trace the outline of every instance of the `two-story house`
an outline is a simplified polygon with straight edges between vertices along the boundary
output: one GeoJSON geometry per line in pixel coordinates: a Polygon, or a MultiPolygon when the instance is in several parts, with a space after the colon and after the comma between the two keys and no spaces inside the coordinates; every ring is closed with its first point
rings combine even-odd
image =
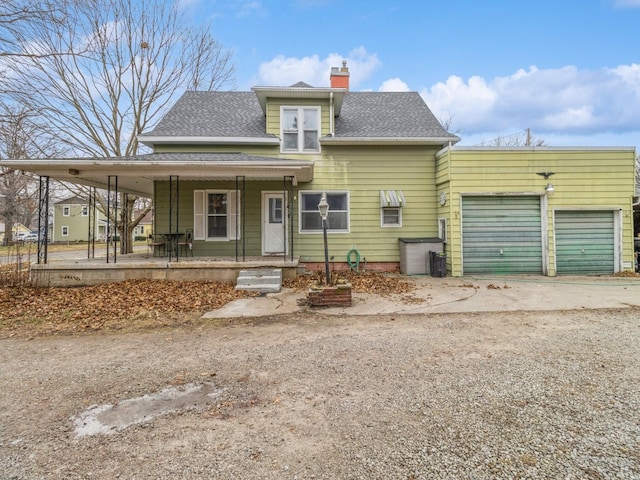
{"type": "Polygon", "coordinates": [[[369,268],[395,269],[398,262],[398,237],[437,236],[435,194],[435,154],[445,146],[458,141],[457,137],[446,132],[417,93],[349,92],[348,86],[349,71],[344,67],[332,71],[332,87],[317,88],[301,83],[288,87],[256,87],[250,92],[186,92],[153,130],[140,137],[140,141],[153,148],[156,161],[186,165],[170,183],[168,177],[155,181],[155,232],[194,228],[194,255],[234,255],[239,246],[246,255],[275,255],[300,257],[300,262],[313,265],[323,260],[322,225],[317,206],[324,192],[329,203],[328,226],[332,255],[344,264],[348,252],[355,247],[367,260],[369,268]],[[206,169],[198,168],[199,161],[211,167],[206,169]]]}
{"type": "Polygon", "coordinates": [[[224,257],[242,261],[247,257],[286,257],[312,269],[321,269],[324,259],[322,222],[317,207],[324,193],[329,204],[328,242],[334,268],[346,268],[355,250],[368,269],[395,271],[401,265],[401,239],[441,239],[449,275],[484,274],[607,274],[633,268],[633,211],[635,148],[561,147],[481,148],[457,147],[458,137],[446,132],[417,92],[356,92],[349,90],[349,71],[345,64],[331,71],[330,87],[313,87],[302,82],[288,87],[255,87],[249,92],[185,92],[153,130],[139,137],[154,153],[124,158],[53,160],[45,163],[25,160],[3,161],[0,165],[32,171],[42,176],[95,186],[106,186],[116,180],[120,191],[154,198],[154,232],[182,237],[191,231],[193,257],[224,257]]]}
{"type": "Polygon", "coordinates": [[[94,222],[93,230],[97,240],[105,240],[106,236],[106,217],[96,209],[95,214],[90,214],[90,206],[86,200],[77,196],[73,196],[59,201],[54,204],[53,215],[53,226],[49,240],[53,242],[84,242],[88,241],[90,231],[89,226],[90,221],[94,222]]]}

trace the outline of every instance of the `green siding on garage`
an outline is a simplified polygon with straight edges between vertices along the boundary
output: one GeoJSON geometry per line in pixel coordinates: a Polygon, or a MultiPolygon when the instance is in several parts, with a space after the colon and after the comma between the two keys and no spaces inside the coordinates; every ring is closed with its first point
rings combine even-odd
{"type": "Polygon", "coordinates": [[[464,196],[462,202],[462,224],[463,274],[541,274],[543,270],[540,196],[535,195],[509,196],[464,196]]]}
{"type": "Polygon", "coordinates": [[[555,211],[556,262],[557,274],[576,274],[580,275],[603,274],[610,274],[615,272],[615,240],[614,215],[612,211],[555,211]]]}

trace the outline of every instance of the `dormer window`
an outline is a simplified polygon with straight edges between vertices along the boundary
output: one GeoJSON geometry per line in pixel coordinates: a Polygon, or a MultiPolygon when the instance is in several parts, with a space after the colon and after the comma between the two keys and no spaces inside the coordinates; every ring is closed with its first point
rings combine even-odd
{"type": "Polygon", "coordinates": [[[282,152],[319,152],[320,121],[320,107],[281,107],[282,152]]]}

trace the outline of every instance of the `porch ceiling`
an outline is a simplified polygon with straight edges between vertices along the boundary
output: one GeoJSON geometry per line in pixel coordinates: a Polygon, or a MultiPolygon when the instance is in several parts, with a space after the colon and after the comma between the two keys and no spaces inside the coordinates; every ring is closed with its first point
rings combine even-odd
{"type": "Polygon", "coordinates": [[[72,183],[107,189],[109,176],[117,176],[119,191],[152,198],[154,181],[166,181],[171,176],[178,176],[180,181],[208,180],[210,181],[235,180],[236,176],[243,176],[248,180],[275,180],[292,176],[294,185],[309,182],[313,179],[313,161],[288,160],[235,153],[156,153],[131,157],[121,157],[85,159],[2,160],[0,166],[31,172],[41,176],[72,183]]]}

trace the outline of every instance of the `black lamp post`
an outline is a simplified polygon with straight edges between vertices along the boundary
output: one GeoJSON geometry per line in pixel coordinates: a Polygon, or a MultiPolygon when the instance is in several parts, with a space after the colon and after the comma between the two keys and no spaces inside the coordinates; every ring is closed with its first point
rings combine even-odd
{"type": "Polygon", "coordinates": [[[331,278],[330,280],[329,261],[328,251],[327,232],[327,220],[329,208],[329,204],[327,202],[326,193],[323,192],[318,207],[319,212],[322,219],[322,223],[324,243],[325,268],[326,280],[326,284],[330,286],[331,278]]]}

